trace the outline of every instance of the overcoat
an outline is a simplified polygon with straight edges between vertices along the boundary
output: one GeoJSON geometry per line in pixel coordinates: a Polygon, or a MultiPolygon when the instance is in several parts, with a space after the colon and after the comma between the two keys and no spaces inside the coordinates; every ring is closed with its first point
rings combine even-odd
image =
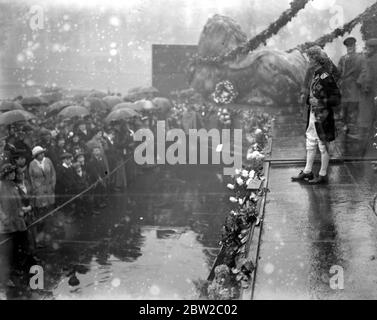
{"type": "Polygon", "coordinates": [[[37,208],[41,208],[49,206],[55,204],[55,192],[56,178],[56,174],[54,166],[52,162],[49,158],[45,157],[45,161],[44,170],[39,166],[36,159],[31,162],[29,166],[29,174],[30,180],[32,187],[32,193],[34,197],[35,205],[37,208]]]}

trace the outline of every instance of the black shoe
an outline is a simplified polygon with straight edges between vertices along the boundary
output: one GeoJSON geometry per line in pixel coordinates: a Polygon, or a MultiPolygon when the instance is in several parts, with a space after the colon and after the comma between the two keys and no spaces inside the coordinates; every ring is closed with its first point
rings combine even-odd
{"type": "Polygon", "coordinates": [[[312,180],[314,177],[313,173],[304,173],[304,171],[302,171],[297,175],[299,176],[291,177],[291,179],[293,182],[300,181],[312,180]]]}
{"type": "Polygon", "coordinates": [[[328,183],[328,179],[327,175],[325,176],[323,176],[319,175],[319,176],[315,178],[308,181],[309,184],[314,185],[320,184],[324,184],[328,183]]]}

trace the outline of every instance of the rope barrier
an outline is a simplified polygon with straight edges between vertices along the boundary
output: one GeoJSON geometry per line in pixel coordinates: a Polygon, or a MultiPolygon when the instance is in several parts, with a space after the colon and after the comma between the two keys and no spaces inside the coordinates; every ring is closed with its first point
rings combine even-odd
{"type": "MultiPolygon", "coordinates": [[[[26,230],[28,230],[34,226],[60,210],[80,197],[92,189],[99,183],[104,180],[108,179],[111,176],[129,161],[132,158],[128,158],[116,167],[108,174],[103,177],[103,178],[99,179],[87,188],[67,201],[43,216],[36,220],[28,226],[26,230]]],[[[0,246],[6,243],[13,238],[10,236],[0,242],[0,246]]]]}

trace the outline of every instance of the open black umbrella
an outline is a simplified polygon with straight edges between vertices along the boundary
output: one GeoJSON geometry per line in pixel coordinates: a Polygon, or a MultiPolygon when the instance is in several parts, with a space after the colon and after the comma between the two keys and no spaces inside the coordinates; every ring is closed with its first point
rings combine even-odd
{"type": "Polygon", "coordinates": [[[131,102],[123,102],[121,103],[120,103],[116,105],[112,108],[112,112],[113,111],[125,108],[131,109],[135,110],[139,112],[140,111],[142,111],[142,109],[139,109],[135,108],[135,104],[131,102]]]}
{"type": "Polygon", "coordinates": [[[102,99],[94,97],[89,97],[84,100],[84,106],[88,108],[89,110],[99,112],[105,112],[111,109],[102,99]]]}
{"type": "Polygon", "coordinates": [[[21,100],[22,107],[23,106],[38,106],[45,105],[48,103],[41,98],[36,96],[31,96],[33,97],[26,97],[21,100]]]}
{"type": "Polygon", "coordinates": [[[117,96],[107,96],[102,99],[109,107],[110,108],[112,108],[117,105],[121,103],[122,103],[122,101],[121,97],[117,96]]]}
{"type": "Polygon", "coordinates": [[[108,124],[109,123],[113,121],[124,120],[130,119],[136,117],[140,117],[140,114],[134,110],[133,109],[125,108],[120,108],[122,109],[115,110],[110,113],[106,118],[105,120],[108,124]]]}
{"type": "Polygon", "coordinates": [[[1,102],[0,107],[0,112],[4,112],[14,110],[24,110],[24,109],[21,104],[18,103],[13,101],[7,101],[5,100],[1,102]]]}
{"type": "Polygon", "coordinates": [[[141,89],[141,93],[150,94],[158,94],[159,92],[159,90],[152,86],[148,87],[146,87],[141,89]]]}
{"type": "Polygon", "coordinates": [[[156,109],[162,112],[166,112],[172,109],[173,107],[173,106],[170,100],[166,98],[161,97],[157,97],[152,100],[152,101],[156,109]]]}
{"type": "Polygon", "coordinates": [[[63,94],[61,92],[57,91],[55,92],[51,92],[45,93],[39,97],[41,98],[41,99],[49,105],[59,101],[63,98],[63,94]]]}
{"type": "Polygon", "coordinates": [[[70,119],[74,117],[83,117],[89,115],[90,113],[88,109],[84,107],[75,105],[73,106],[68,106],[58,113],[58,117],[65,119],[70,119]]]}
{"type": "Polygon", "coordinates": [[[0,115],[0,125],[8,125],[12,124],[16,122],[24,121],[28,121],[37,117],[31,113],[24,110],[11,110],[13,111],[8,111],[1,114],[0,115]]]}
{"type": "Polygon", "coordinates": [[[151,101],[147,100],[139,100],[134,103],[135,107],[141,110],[145,110],[146,111],[155,109],[155,107],[153,103],[151,101]]]}
{"type": "Polygon", "coordinates": [[[157,94],[160,92],[157,89],[151,86],[149,87],[137,87],[133,88],[128,91],[128,94],[157,94]]]}
{"type": "Polygon", "coordinates": [[[69,106],[71,106],[75,104],[73,101],[69,100],[60,100],[47,107],[46,114],[47,116],[51,116],[58,113],[63,109],[69,106]]]}
{"type": "Polygon", "coordinates": [[[107,94],[101,91],[95,90],[91,90],[91,91],[88,96],[88,98],[99,98],[101,99],[107,96],[107,94]]]}
{"type": "Polygon", "coordinates": [[[135,101],[149,98],[151,95],[154,96],[158,94],[159,92],[156,88],[152,87],[136,87],[131,89],[130,89],[124,99],[126,99],[133,102],[135,101]]]}

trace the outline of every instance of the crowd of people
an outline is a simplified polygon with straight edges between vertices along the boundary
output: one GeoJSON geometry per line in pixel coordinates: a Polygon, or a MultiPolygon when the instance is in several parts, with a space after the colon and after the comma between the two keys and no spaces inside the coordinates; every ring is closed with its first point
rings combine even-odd
{"type": "MultiPolygon", "coordinates": [[[[11,239],[6,246],[0,245],[0,257],[9,256],[0,263],[0,270],[22,270],[28,272],[28,266],[36,263],[36,250],[49,244],[49,238],[46,232],[46,215],[54,210],[64,213],[69,221],[100,214],[100,210],[107,206],[109,195],[115,192],[123,192],[135,178],[139,169],[133,160],[133,152],[135,145],[133,133],[140,128],[149,128],[155,133],[157,120],[166,120],[166,128],[179,127],[185,130],[201,128],[209,124],[216,127],[221,124],[217,112],[211,112],[206,122],[203,117],[201,101],[189,94],[188,97],[178,97],[172,106],[168,116],[160,111],[150,111],[141,112],[139,117],[106,122],[105,119],[110,110],[91,110],[90,115],[63,119],[56,114],[52,116],[45,112],[46,107],[29,109],[37,118],[26,122],[16,122],[7,126],[5,134],[0,140],[0,186],[1,190],[0,205],[0,243],[5,239],[11,239]],[[4,266],[6,260],[11,264],[11,268],[4,266]]],[[[77,103],[85,105],[85,99],[77,103]]],[[[18,96],[15,100],[22,99],[18,96]]]]}
{"type": "Polygon", "coordinates": [[[13,266],[10,270],[28,270],[26,266],[35,264],[35,252],[37,248],[46,246],[48,242],[45,231],[44,216],[56,208],[63,212],[72,221],[83,216],[99,214],[101,209],[107,206],[109,193],[122,192],[135,177],[135,168],[132,161],[128,161],[132,156],[133,140],[132,135],[137,125],[137,121],[115,121],[106,126],[98,115],[93,114],[87,117],[62,120],[57,117],[47,118],[38,117],[36,121],[15,123],[7,126],[6,136],[1,139],[0,154],[0,242],[9,237],[8,245],[0,246],[2,251],[0,270],[10,269],[4,263],[9,262],[13,266]],[[10,259],[3,259],[4,254],[10,259]],[[24,264],[26,258],[30,263],[24,264]]]}

